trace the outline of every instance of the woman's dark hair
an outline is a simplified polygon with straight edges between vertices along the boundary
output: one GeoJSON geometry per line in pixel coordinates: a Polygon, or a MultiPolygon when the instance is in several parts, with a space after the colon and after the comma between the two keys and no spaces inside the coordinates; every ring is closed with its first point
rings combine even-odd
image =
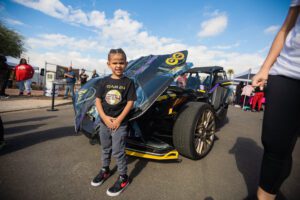
{"type": "Polygon", "coordinates": [[[122,48],[117,48],[119,49],[111,49],[109,52],[108,56],[108,60],[110,60],[111,53],[112,54],[122,54],[124,57],[126,61],[127,59],[127,57],[125,53],[122,48]]]}
{"type": "Polygon", "coordinates": [[[25,58],[21,58],[20,61],[19,65],[20,64],[27,64],[27,62],[25,58]]]}

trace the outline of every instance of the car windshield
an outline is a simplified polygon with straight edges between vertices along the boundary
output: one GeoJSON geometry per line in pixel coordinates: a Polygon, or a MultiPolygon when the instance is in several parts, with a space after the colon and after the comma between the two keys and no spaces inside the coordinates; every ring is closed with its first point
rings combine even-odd
{"type": "Polygon", "coordinates": [[[186,73],[179,76],[175,79],[172,85],[176,85],[177,86],[185,89],[200,90],[206,90],[210,88],[212,79],[211,78],[211,74],[207,73],[198,72],[196,73],[186,73]]]}

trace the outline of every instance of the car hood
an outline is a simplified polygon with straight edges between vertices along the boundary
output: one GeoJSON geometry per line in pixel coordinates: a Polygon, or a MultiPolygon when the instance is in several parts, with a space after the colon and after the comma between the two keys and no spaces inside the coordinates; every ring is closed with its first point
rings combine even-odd
{"type": "MultiPolygon", "coordinates": [[[[137,99],[134,104],[134,106],[130,113],[130,120],[137,118],[143,114],[167,88],[174,80],[179,75],[185,72],[192,67],[192,64],[186,62],[188,51],[181,51],[172,54],[160,55],[149,55],[129,62],[124,74],[126,76],[134,81],[136,89],[137,99]]],[[[98,83],[103,77],[95,78],[87,82],[76,94],[73,100],[75,113],[75,130],[78,131],[82,120],[86,114],[93,118],[94,126],[97,126],[100,119],[94,104],[95,104],[95,96],[98,83]]]]}

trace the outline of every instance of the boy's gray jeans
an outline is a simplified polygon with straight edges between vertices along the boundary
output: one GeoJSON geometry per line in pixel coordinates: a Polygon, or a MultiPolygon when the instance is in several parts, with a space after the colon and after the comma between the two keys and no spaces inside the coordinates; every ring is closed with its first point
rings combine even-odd
{"type": "Polygon", "coordinates": [[[100,127],[99,132],[102,150],[102,166],[105,167],[109,167],[111,160],[111,154],[117,161],[118,171],[120,175],[124,175],[127,174],[127,163],[126,156],[125,152],[126,142],[125,140],[128,133],[127,127],[127,123],[126,125],[122,125],[115,131],[110,130],[103,122],[100,122],[100,127]]]}

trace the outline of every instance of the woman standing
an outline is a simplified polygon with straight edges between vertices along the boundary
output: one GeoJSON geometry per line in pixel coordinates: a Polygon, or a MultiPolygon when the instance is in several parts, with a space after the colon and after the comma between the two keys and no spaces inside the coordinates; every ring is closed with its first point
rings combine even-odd
{"type": "Polygon", "coordinates": [[[266,90],[266,96],[267,102],[264,117],[262,131],[262,141],[264,148],[264,153],[262,162],[259,186],[257,193],[258,200],[273,200],[278,192],[280,187],[286,178],[290,175],[292,164],[292,154],[297,138],[297,133],[300,128],[300,39],[300,19],[299,15],[300,9],[300,0],[292,0],[289,11],[284,23],[275,38],[268,55],[259,72],[253,78],[253,86],[259,86],[263,87],[268,78],[268,84],[266,90]]]}
{"type": "Polygon", "coordinates": [[[18,65],[15,67],[16,79],[19,85],[19,95],[23,95],[24,91],[25,89],[27,93],[27,95],[31,95],[31,80],[34,74],[34,70],[31,65],[27,64],[27,63],[26,59],[22,58],[20,61],[19,65],[18,65]]]}

